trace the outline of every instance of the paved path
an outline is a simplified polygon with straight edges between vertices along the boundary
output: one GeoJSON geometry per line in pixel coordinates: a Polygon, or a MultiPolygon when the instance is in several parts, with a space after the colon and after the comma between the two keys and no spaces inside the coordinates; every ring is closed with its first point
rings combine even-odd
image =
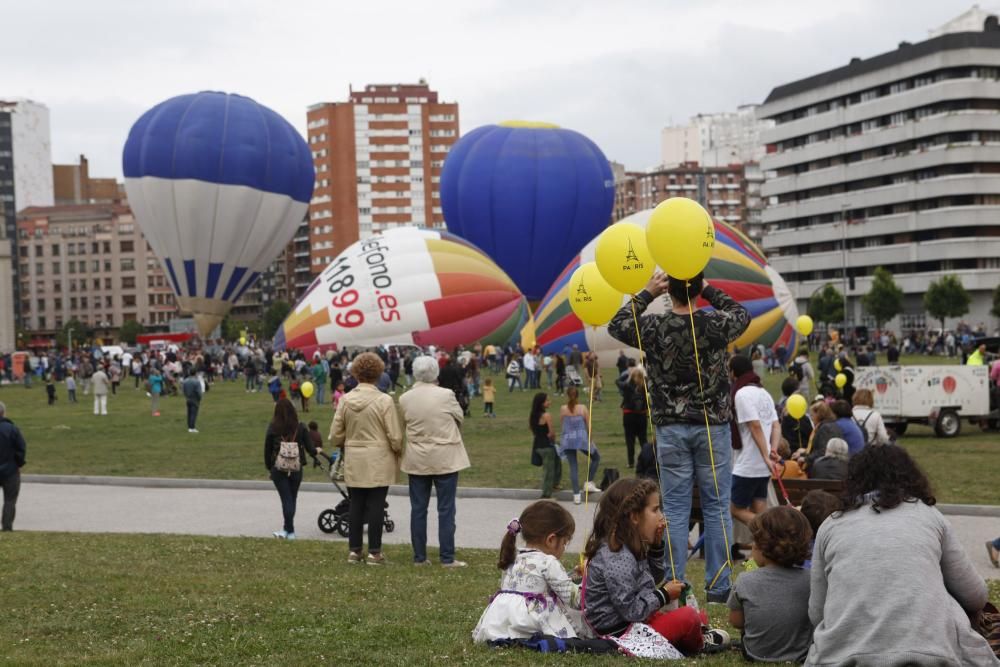
{"type": "MultiPolygon", "coordinates": [[[[15,526],[17,530],[129,533],[159,533],[267,537],[282,524],[278,495],[268,484],[247,482],[231,483],[234,488],[208,487],[206,481],[190,482],[191,487],[175,488],[184,481],[150,480],[165,486],[141,486],[139,480],[129,480],[130,486],[86,483],[57,483],[41,483],[26,479],[22,486],[15,526]]],[[[478,492],[462,489],[458,501],[456,544],[460,547],[497,549],[507,521],[518,514],[537,491],[495,489],[478,492]],[[499,497],[480,497],[480,493],[489,493],[499,497]]],[[[1000,535],[1000,521],[995,508],[966,508],[967,513],[978,512],[994,516],[947,515],[976,566],[985,578],[1000,578],[1000,570],[990,566],[984,546],[985,540],[1000,535]]],[[[296,531],[299,538],[332,541],[346,553],[346,539],[320,532],[316,521],[320,511],[334,506],[341,498],[332,485],[306,484],[298,497],[296,531]]],[[[396,524],[395,532],[383,535],[387,543],[409,543],[409,500],[398,486],[389,498],[389,512],[396,524]]],[[[577,530],[569,551],[580,551],[592,520],[595,497],[589,507],[564,503],[576,520],[577,530]]],[[[428,520],[428,542],[437,547],[437,525],[433,499],[428,520]]]]}

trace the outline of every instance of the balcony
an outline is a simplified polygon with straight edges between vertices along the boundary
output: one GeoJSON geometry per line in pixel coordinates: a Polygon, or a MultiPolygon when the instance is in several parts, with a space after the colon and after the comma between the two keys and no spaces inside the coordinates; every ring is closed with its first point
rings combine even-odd
{"type": "MultiPolygon", "coordinates": [[[[920,262],[976,258],[983,256],[1000,256],[1000,237],[967,237],[935,240],[918,243],[909,243],[858,248],[850,248],[847,253],[847,266],[855,268],[862,267],[871,268],[920,262]]],[[[798,255],[773,256],[769,258],[770,265],[781,274],[807,271],[841,271],[844,260],[841,250],[828,251],[798,255]]]]}

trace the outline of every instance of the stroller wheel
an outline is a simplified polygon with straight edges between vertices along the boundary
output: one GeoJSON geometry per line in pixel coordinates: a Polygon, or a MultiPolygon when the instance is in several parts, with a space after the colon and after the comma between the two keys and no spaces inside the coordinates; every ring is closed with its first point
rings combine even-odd
{"type": "Polygon", "coordinates": [[[349,525],[346,519],[342,519],[337,522],[336,526],[336,530],[339,535],[344,538],[348,537],[349,531],[349,525]]]}
{"type": "Polygon", "coordinates": [[[320,513],[318,519],[318,526],[321,531],[328,534],[334,532],[339,522],[335,515],[334,510],[328,509],[320,513]]]}
{"type": "Polygon", "coordinates": [[[395,522],[391,519],[386,518],[384,521],[384,527],[386,532],[391,533],[395,530],[395,522]]]}

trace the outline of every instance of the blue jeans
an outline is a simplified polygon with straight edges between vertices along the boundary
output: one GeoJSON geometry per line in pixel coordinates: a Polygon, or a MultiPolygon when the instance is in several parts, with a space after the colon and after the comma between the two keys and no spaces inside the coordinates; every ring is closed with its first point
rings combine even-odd
{"type": "Polygon", "coordinates": [[[455,541],[454,543],[458,472],[439,475],[408,475],[409,483],[409,494],[411,505],[411,540],[414,553],[414,562],[418,563],[427,560],[426,548],[427,540],[427,517],[432,485],[436,491],[438,519],[438,537],[440,548],[440,560],[442,564],[449,564],[455,560],[455,541]]]}
{"type": "Polygon", "coordinates": [[[296,511],[297,495],[304,474],[300,471],[288,474],[272,468],[270,476],[279,494],[282,506],[283,524],[283,530],[289,533],[294,533],[294,519],[296,511]]]}
{"type": "MultiPolygon", "coordinates": [[[[586,450],[580,450],[571,449],[563,451],[568,463],[573,493],[580,494],[580,485],[578,477],[578,466],[577,453],[585,462],[587,455],[586,450]]],[[[592,447],[587,481],[593,481],[597,471],[600,460],[600,456],[596,447],[592,447]]]]}
{"type": "Polygon", "coordinates": [[[732,545],[732,521],[730,510],[732,456],[731,451],[731,432],[728,424],[711,426],[712,449],[718,482],[718,494],[714,482],[707,434],[704,425],[678,423],[655,427],[655,432],[660,471],[660,483],[663,500],[663,511],[669,523],[669,533],[676,572],[671,574],[669,560],[665,566],[667,575],[683,581],[686,565],[693,484],[697,480],[704,520],[706,569],[706,592],[725,594],[731,587],[731,574],[728,564],[727,542],[732,545]]]}
{"type": "Polygon", "coordinates": [[[315,398],[317,404],[324,404],[324,398],[325,382],[314,382],[315,390],[315,398]]]}

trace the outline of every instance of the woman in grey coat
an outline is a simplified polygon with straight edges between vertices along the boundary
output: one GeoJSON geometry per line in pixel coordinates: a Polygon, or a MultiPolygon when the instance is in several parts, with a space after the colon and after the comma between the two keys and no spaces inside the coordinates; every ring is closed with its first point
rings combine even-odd
{"type": "Polygon", "coordinates": [[[974,630],[970,621],[988,602],[987,586],[966,554],[947,519],[934,506],[935,500],[926,477],[902,447],[866,447],[851,459],[842,512],[835,513],[821,525],[816,536],[812,563],[809,614],[815,630],[806,665],[830,665],[927,666],[1000,665],[985,639],[974,630]]]}

